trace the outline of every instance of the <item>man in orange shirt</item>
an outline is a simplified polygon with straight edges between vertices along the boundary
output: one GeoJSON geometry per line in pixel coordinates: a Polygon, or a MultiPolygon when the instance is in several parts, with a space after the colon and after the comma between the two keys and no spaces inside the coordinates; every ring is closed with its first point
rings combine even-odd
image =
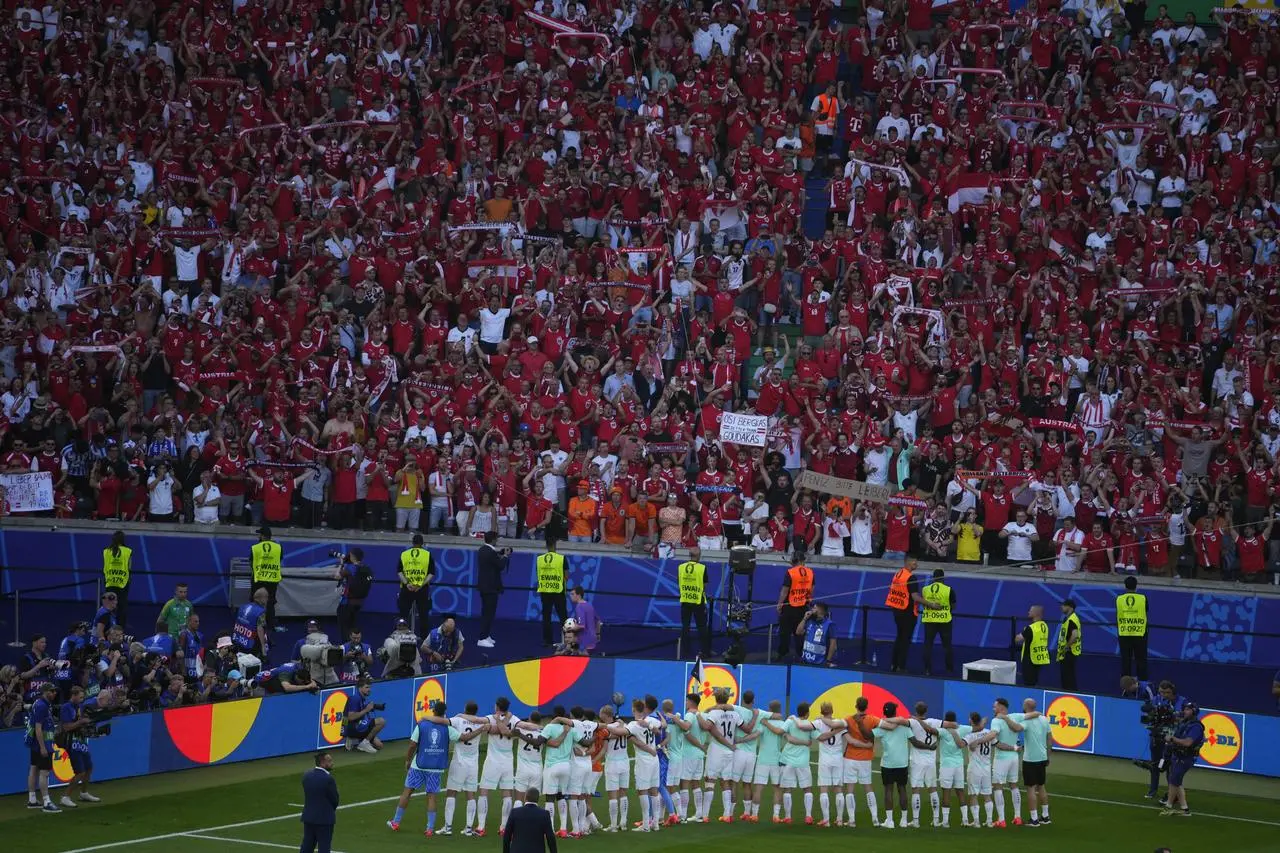
{"type": "Polygon", "coordinates": [[[865,800],[870,811],[872,826],[879,826],[879,816],[877,800],[872,781],[872,764],[874,745],[872,731],[880,724],[880,718],[866,712],[869,704],[866,697],[859,697],[856,701],[856,714],[845,719],[848,726],[846,737],[848,743],[844,754],[845,764],[844,777],[847,820],[853,822],[856,804],[856,786],[860,784],[865,794],[865,800]]]}
{"type": "Polygon", "coordinates": [[[616,545],[625,545],[627,541],[627,531],[629,524],[628,514],[622,503],[622,494],[620,489],[615,488],[610,491],[610,501],[601,509],[599,522],[600,542],[616,545]]]}
{"type": "Polygon", "coordinates": [[[590,483],[586,480],[580,480],[577,485],[578,495],[569,499],[567,512],[568,520],[568,539],[572,542],[591,542],[597,525],[597,520],[599,513],[597,501],[589,494],[590,483]]]}
{"type": "Polygon", "coordinates": [[[655,506],[650,503],[646,493],[640,491],[636,500],[625,510],[628,518],[625,544],[631,546],[652,547],[656,541],[656,521],[657,511],[655,506]]]}

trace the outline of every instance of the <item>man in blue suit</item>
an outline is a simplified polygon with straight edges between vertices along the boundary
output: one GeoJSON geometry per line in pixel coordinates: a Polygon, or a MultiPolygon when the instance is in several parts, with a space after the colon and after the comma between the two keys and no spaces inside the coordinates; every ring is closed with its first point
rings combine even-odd
{"type": "Polygon", "coordinates": [[[332,755],[326,752],[315,755],[315,768],[304,775],[302,781],[304,804],[301,820],[304,828],[300,853],[330,853],[339,802],[338,786],[331,772],[333,761],[332,755]]]}

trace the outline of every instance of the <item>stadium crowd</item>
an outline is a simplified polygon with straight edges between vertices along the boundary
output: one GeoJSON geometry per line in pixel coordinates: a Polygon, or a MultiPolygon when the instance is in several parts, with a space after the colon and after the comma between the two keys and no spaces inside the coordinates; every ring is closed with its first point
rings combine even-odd
{"type": "Polygon", "coordinates": [[[875,0],[860,9],[823,2],[348,2],[341,0],[98,4],[58,0],[39,8],[19,1],[2,27],[0,192],[4,472],[52,471],[60,516],[545,535],[645,548],[750,543],[761,549],[1038,563],[1045,568],[1261,579],[1280,562],[1277,485],[1280,290],[1276,286],[1277,32],[1269,16],[1235,9],[1178,22],[1140,2],[951,3],[875,0]],[[888,503],[800,488],[802,470],[890,488],[888,503]],[[718,426],[727,411],[768,416],[765,447],[720,442],[718,426]]]}

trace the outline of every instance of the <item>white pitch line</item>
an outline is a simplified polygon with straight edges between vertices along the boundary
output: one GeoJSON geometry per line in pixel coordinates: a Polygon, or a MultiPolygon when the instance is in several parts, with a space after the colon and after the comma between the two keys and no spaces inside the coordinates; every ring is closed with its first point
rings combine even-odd
{"type": "MultiPolygon", "coordinates": [[[[1066,799],[1085,802],[1146,810],[1150,811],[1158,809],[1158,806],[1116,801],[1062,794],[1055,794],[1050,791],[1049,796],[1051,801],[1056,798],[1066,799]]],[[[1191,816],[1241,822],[1269,826],[1280,827],[1280,822],[1276,822],[1236,816],[1211,814],[1193,811],[1191,816]]]]}
{"type": "MultiPolygon", "coordinates": [[[[206,834],[188,833],[181,837],[228,843],[235,843],[266,847],[291,850],[295,849],[297,845],[293,845],[238,838],[231,838],[219,836],[214,836],[206,834]]],[[[331,853],[342,853],[336,850],[331,853]]]]}

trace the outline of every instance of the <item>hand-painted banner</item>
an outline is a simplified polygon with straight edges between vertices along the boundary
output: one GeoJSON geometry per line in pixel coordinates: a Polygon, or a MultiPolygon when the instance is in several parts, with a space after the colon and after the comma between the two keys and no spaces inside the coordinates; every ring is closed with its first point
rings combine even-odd
{"type": "Polygon", "coordinates": [[[893,496],[893,489],[889,487],[827,475],[809,470],[801,471],[796,480],[796,486],[800,488],[808,488],[821,493],[835,495],[878,503],[887,503],[893,496]]]}
{"type": "Polygon", "coordinates": [[[768,428],[768,417],[763,415],[752,415],[729,412],[724,412],[719,433],[720,441],[747,446],[764,447],[768,428]]]}

